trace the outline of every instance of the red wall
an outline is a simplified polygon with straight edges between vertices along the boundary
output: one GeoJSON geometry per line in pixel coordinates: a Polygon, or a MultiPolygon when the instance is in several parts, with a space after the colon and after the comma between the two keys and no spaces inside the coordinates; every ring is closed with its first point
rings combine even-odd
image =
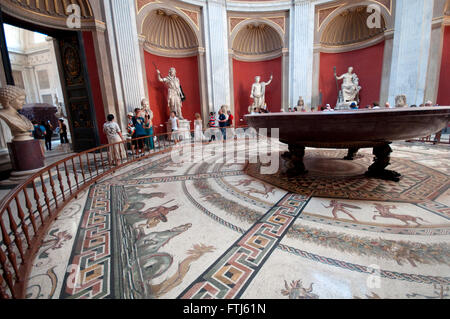
{"type": "Polygon", "coordinates": [[[98,71],[95,53],[95,49],[94,45],[92,32],[87,31],[82,33],[87,63],[89,77],[94,105],[95,111],[98,130],[101,144],[108,144],[107,139],[103,131],[103,125],[107,119],[105,114],[101,88],[100,84],[98,71]]]}
{"type": "Polygon", "coordinates": [[[437,104],[441,105],[450,106],[450,46],[450,26],[446,26],[444,32],[444,38],[442,60],[440,75],[439,88],[438,94],[437,104]]]}
{"type": "MultiPolygon", "coordinates": [[[[333,108],[337,101],[338,93],[334,76],[333,67],[336,66],[338,76],[347,72],[349,66],[354,66],[354,72],[358,75],[362,89],[360,93],[361,102],[359,107],[363,108],[376,101],[383,103],[383,101],[379,101],[381,85],[384,50],[384,42],[371,47],[349,52],[339,53],[320,53],[320,67],[319,90],[322,94],[322,106],[329,103],[333,108]]],[[[342,83],[342,79],[339,83],[339,90],[342,83]]]]}
{"type": "Polygon", "coordinates": [[[103,131],[103,124],[105,123],[106,119],[104,108],[100,83],[96,59],[92,32],[87,31],[82,33],[87,63],[89,77],[94,105],[95,111],[98,130],[101,144],[107,144],[107,139],[103,131]]]}
{"type": "Polygon", "coordinates": [[[244,62],[233,59],[233,81],[234,89],[235,121],[236,127],[245,123],[238,120],[243,119],[244,115],[248,114],[248,107],[252,104],[253,100],[250,98],[252,85],[254,81],[255,76],[261,76],[261,81],[267,82],[270,78],[270,75],[273,74],[273,80],[271,84],[266,87],[266,93],[265,97],[268,108],[271,112],[279,112],[281,108],[282,98],[282,66],[281,57],[272,60],[257,62],[244,62]]]}
{"type": "Polygon", "coordinates": [[[169,117],[169,110],[167,102],[167,89],[164,84],[158,81],[157,74],[153,62],[159,68],[162,77],[168,76],[169,67],[175,67],[177,76],[180,80],[181,85],[187,100],[183,101],[182,112],[184,118],[191,121],[191,128],[192,130],[195,112],[201,114],[200,87],[199,84],[198,63],[197,56],[181,58],[172,58],[157,56],[145,51],[145,62],[149,94],[149,100],[151,108],[154,114],[153,124],[156,133],[162,133],[166,131],[165,127],[163,128],[159,127],[160,124],[165,125],[169,117]]]}

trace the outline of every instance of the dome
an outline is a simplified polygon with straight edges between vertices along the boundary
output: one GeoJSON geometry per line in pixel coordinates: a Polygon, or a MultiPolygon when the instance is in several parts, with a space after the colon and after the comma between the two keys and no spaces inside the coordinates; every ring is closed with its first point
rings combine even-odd
{"type": "Polygon", "coordinates": [[[381,28],[369,28],[367,22],[371,14],[370,12],[367,12],[367,7],[359,7],[347,10],[336,16],[333,20],[329,22],[324,31],[321,38],[321,44],[329,46],[339,46],[353,44],[363,42],[384,33],[386,26],[383,17],[381,17],[381,28]]]}
{"type": "Polygon", "coordinates": [[[177,14],[159,9],[158,10],[152,11],[145,19],[143,23],[142,31],[145,36],[147,43],[158,49],[175,50],[183,50],[192,49],[198,47],[198,42],[195,34],[191,28],[185,20],[177,14]]]}
{"type": "Polygon", "coordinates": [[[233,42],[232,48],[235,53],[249,55],[259,55],[271,53],[276,51],[282,49],[282,41],[279,35],[275,29],[266,24],[263,23],[259,24],[250,24],[241,29],[236,36],[233,42]]]}

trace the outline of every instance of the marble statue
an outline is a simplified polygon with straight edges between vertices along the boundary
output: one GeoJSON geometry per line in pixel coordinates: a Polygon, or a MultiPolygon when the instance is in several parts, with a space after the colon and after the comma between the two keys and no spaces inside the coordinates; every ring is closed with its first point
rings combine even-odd
{"type": "Polygon", "coordinates": [[[15,86],[8,85],[0,89],[0,104],[2,105],[2,109],[0,109],[0,117],[9,127],[13,136],[13,141],[21,141],[34,140],[30,133],[33,129],[33,125],[29,119],[19,113],[25,103],[26,98],[26,94],[24,90],[15,86]]]}
{"type": "Polygon", "coordinates": [[[359,93],[361,89],[359,85],[359,79],[357,75],[353,71],[353,67],[349,67],[348,72],[340,76],[337,76],[335,68],[334,75],[337,80],[343,80],[343,83],[341,87],[339,94],[338,104],[344,103],[355,102],[359,105],[359,93]]]}
{"type": "Polygon", "coordinates": [[[176,77],[176,69],[173,67],[169,69],[169,73],[167,77],[162,78],[159,70],[157,69],[158,80],[166,85],[168,89],[168,105],[170,112],[175,111],[178,118],[183,119],[182,113],[181,108],[182,110],[182,100],[184,97],[183,93],[181,89],[180,82],[179,78],[176,77]]]}
{"type": "Polygon", "coordinates": [[[395,97],[395,108],[407,107],[407,99],[405,95],[399,95],[395,97]]]}
{"type": "Polygon", "coordinates": [[[146,111],[150,116],[150,120],[153,120],[154,116],[154,115],[150,107],[150,106],[149,102],[147,98],[142,98],[141,102],[141,106],[142,110],[146,111]]]}
{"type": "Polygon", "coordinates": [[[257,110],[264,109],[265,103],[265,92],[266,86],[270,85],[273,79],[273,76],[271,76],[269,81],[267,82],[260,82],[261,79],[259,75],[255,77],[255,82],[252,86],[251,92],[251,96],[250,97],[254,100],[253,104],[253,108],[256,108],[257,110]]]}
{"type": "Polygon", "coordinates": [[[307,111],[306,106],[305,104],[302,96],[300,96],[297,104],[297,108],[299,112],[305,112],[307,111]]]}

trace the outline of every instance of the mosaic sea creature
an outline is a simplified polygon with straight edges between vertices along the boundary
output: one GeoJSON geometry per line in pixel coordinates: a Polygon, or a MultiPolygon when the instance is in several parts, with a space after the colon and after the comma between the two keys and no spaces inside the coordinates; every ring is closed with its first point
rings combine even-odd
{"type": "Polygon", "coordinates": [[[289,285],[285,280],[285,289],[281,290],[281,293],[285,296],[289,296],[289,299],[319,299],[318,295],[313,293],[313,283],[311,283],[309,288],[304,288],[301,280],[296,280],[298,281],[292,281],[289,285]]]}

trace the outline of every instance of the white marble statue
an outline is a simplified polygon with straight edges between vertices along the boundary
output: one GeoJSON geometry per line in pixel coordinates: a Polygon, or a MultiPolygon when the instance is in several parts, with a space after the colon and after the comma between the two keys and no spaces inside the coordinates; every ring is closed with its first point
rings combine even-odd
{"type": "Polygon", "coordinates": [[[176,71],[173,67],[169,69],[169,73],[167,77],[162,78],[159,70],[157,70],[158,80],[166,85],[168,89],[168,105],[170,112],[175,111],[178,118],[183,119],[182,113],[181,108],[182,110],[182,98],[184,97],[181,89],[180,82],[179,78],[176,77],[176,71]]]}
{"type": "Polygon", "coordinates": [[[26,94],[24,90],[15,86],[8,85],[0,89],[0,103],[2,107],[0,110],[0,117],[9,127],[13,136],[13,141],[23,141],[32,140],[31,132],[33,129],[33,125],[29,119],[17,112],[22,109],[22,108],[26,100],[26,94]]]}
{"type": "Polygon", "coordinates": [[[334,75],[337,80],[344,80],[342,85],[338,103],[344,103],[355,102],[359,105],[359,93],[361,89],[359,85],[359,79],[357,75],[353,71],[353,67],[349,67],[348,72],[340,76],[337,76],[336,69],[334,75]]]}
{"type": "Polygon", "coordinates": [[[265,103],[265,92],[266,86],[270,85],[273,79],[273,76],[271,76],[269,81],[267,82],[260,82],[261,79],[259,75],[255,77],[255,82],[252,86],[251,92],[251,96],[250,97],[254,100],[253,104],[253,108],[256,108],[257,110],[264,109],[265,103]]]}

